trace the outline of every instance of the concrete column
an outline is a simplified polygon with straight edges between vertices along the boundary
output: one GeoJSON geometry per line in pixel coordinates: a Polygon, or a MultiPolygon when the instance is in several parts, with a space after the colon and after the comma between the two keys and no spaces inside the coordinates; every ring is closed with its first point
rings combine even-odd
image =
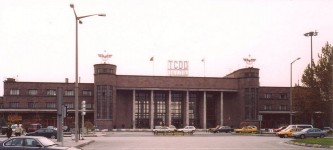
{"type": "Polygon", "coordinates": [[[154,93],[152,89],[151,93],[150,108],[150,128],[153,129],[154,127],[154,93]]]}
{"type": "Polygon", "coordinates": [[[204,129],[208,128],[206,126],[207,121],[206,114],[206,91],[204,91],[203,100],[203,107],[202,105],[203,109],[203,129],[204,129]]]}
{"type": "Polygon", "coordinates": [[[189,124],[189,91],[186,91],[186,95],[185,108],[185,126],[188,126],[189,124]]]}
{"type": "Polygon", "coordinates": [[[221,124],[219,125],[224,125],[224,119],[223,121],[224,115],[223,110],[224,112],[223,105],[223,91],[221,91],[220,97],[221,95],[220,104],[220,122],[221,124]]]}
{"type": "Polygon", "coordinates": [[[167,124],[170,125],[171,125],[171,100],[172,96],[171,98],[172,94],[171,96],[171,90],[169,90],[168,102],[167,105],[168,105],[167,108],[168,108],[167,113],[167,124]]]}
{"type": "Polygon", "coordinates": [[[135,104],[136,98],[136,92],[134,89],[133,91],[132,106],[132,111],[133,109],[132,115],[132,119],[133,129],[137,128],[136,127],[136,117],[135,119],[136,108],[135,104]]]}

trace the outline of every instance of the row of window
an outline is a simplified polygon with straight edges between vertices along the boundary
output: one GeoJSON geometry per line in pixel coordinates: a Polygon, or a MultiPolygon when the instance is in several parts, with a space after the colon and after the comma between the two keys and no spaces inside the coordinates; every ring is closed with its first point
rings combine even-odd
{"type": "MultiPolygon", "coordinates": [[[[57,94],[57,90],[55,89],[47,89],[46,91],[46,95],[49,96],[56,96],[57,94]]],[[[38,90],[36,89],[29,89],[28,91],[28,95],[34,96],[38,95],[38,90]]],[[[9,94],[12,95],[20,95],[20,90],[18,89],[10,89],[10,90],[9,94]]],[[[90,90],[83,90],[82,93],[83,96],[93,96],[93,92],[90,90]]],[[[65,90],[64,92],[64,96],[74,96],[74,90],[65,90]]]]}
{"type": "MultiPolygon", "coordinates": [[[[280,105],[279,108],[280,111],[284,111],[288,110],[288,106],[286,105],[280,105]]],[[[263,109],[267,111],[270,110],[272,110],[272,105],[263,105],[263,109]]]]}
{"type": "MultiPolygon", "coordinates": [[[[52,109],[56,109],[57,105],[55,102],[50,102],[46,103],[43,107],[37,102],[28,102],[28,108],[30,109],[41,108],[52,109]]],[[[20,108],[20,103],[18,102],[10,102],[9,104],[9,108],[20,108]]],[[[66,103],[63,105],[67,106],[68,109],[74,109],[74,104],[72,103],[66,103]]],[[[86,105],[86,109],[91,109],[93,108],[92,104],[87,103],[86,105]]],[[[0,103],[0,109],[3,109],[4,108],[4,104],[2,103],[0,103]]]]}
{"type": "Polygon", "coordinates": [[[272,98],[277,99],[283,99],[284,100],[288,98],[287,94],[285,93],[278,93],[277,97],[276,95],[275,97],[275,93],[273,98],[273,93],[265,93],[264,95],[264,99],[274,99],[272,98]]]}

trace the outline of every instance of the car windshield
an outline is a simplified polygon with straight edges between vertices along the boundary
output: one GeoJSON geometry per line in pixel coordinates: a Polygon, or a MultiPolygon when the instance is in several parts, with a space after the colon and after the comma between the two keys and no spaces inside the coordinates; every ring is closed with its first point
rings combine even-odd
{"type": "Polygon", "coordinates": [[[57,144],[45,137],[40,137],[39,140],[44,146],[48,146],[57,145],[57,144]]]}
{"type": "Polygon", "coordinates": [[[302,129],[301,132],[306,132],[310,129],[312,128],[304,128],[306,129],[302,129]]]}

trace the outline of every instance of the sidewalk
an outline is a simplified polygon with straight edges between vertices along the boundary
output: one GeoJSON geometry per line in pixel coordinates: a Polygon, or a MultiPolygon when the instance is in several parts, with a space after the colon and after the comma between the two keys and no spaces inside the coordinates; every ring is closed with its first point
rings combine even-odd
{"type": "Polygon", "coordinates": [[[78,140],[78,142],[74,142],[76,141],[70,136],[67,136],[63,137],[63,142],[61,142],[53,141],[56,143],[60,146],[73,147],[81,148],[82,147],[91,143],[95,142],[94,138],[96,138],[101,137],[105,135],[105,133],[101,132],[96,132],[95,134],[90,134],[85,136],[87,137],[83,137],[83,140],[78,140]]]}

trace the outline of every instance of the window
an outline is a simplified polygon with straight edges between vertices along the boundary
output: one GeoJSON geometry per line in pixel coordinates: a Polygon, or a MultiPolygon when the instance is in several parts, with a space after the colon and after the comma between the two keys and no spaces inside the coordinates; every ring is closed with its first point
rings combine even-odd
{"type": "Polygon", "coordinates": [[[280,99],[287,99],[287,94],[285,93],[280,93],[280,99]]]}
{"type": "Polygon", "coordinates": [[[271,110],[272,109],[271,105],[265,105],[264,108],[264,110],[271,110]]]}
{"type": "Polygon", "coordinates": [[[35,89],[29,89],[28,91],[28,95],[37,95],[38,93],[39,92],[35,89]]]}
{"type": "Polygon", "coordinates": [[[64,94],[66,96],[74,96],[74,91],[72,90],[66,90],[64,94]]]}
{"type": "Polygon", "coordinates": [[[48,102],[47,104],[46,102],[46,108],[48,109],[52,109],[56,108],[56,103],[52,102],[48,102]]]}
{"type": "Polygon", "coordinates": [[[88,103],[86,103],[86,109],[92,109],[92,104],[88,103]]]}
{"type": "Polygon", "coordinates": [[[272,93],[265,93],[264,98],[267,99],[271,99],[272,97],[272,93]]]}
{"type": "Polygon", "coordinates": [[[64,105],[68,108],[66,109],[74,109],[74,104],[72,103],[67,103],[64,105]]]}
{"type": "Polygon", "coordinates": [[[35,102],[28,102],[28,108],[32,109],[33,108],[37,108],[37,104],[39,103],[35,102]]]}
{"type": "Polygon", "coordinates": [[[287,105],[280,105],[279,109],[282,111],[286,111],[287,109],[287,105]]]}
{"type": "Polygon", "coordinates": [[[19,108],[19,102],[11,102],[9,103],[10,107],[11,108],[19,108]]]}
{"type": "Polygon", "coordinates": [[[92,96],[92,91],[90,90],[83,90],[83,94],[82,92],[83,96],[92,96]]]}
{"type": "Polygon", "coordinates": [[[2,103],[0,103],[0,109],[3,109],[4,108],[4,104],[2,103]]]}
{"type": "Polygon", "coordinates": [[[10,95],[19,95],[19,90],[17,89],[10,89],[10,95]]]}
{"type": "Polygon", "coordinates": [[[52,89],[48,89],[47,91],[47,95],[50,96],[56,96],[56,90],[52,89]]]}

